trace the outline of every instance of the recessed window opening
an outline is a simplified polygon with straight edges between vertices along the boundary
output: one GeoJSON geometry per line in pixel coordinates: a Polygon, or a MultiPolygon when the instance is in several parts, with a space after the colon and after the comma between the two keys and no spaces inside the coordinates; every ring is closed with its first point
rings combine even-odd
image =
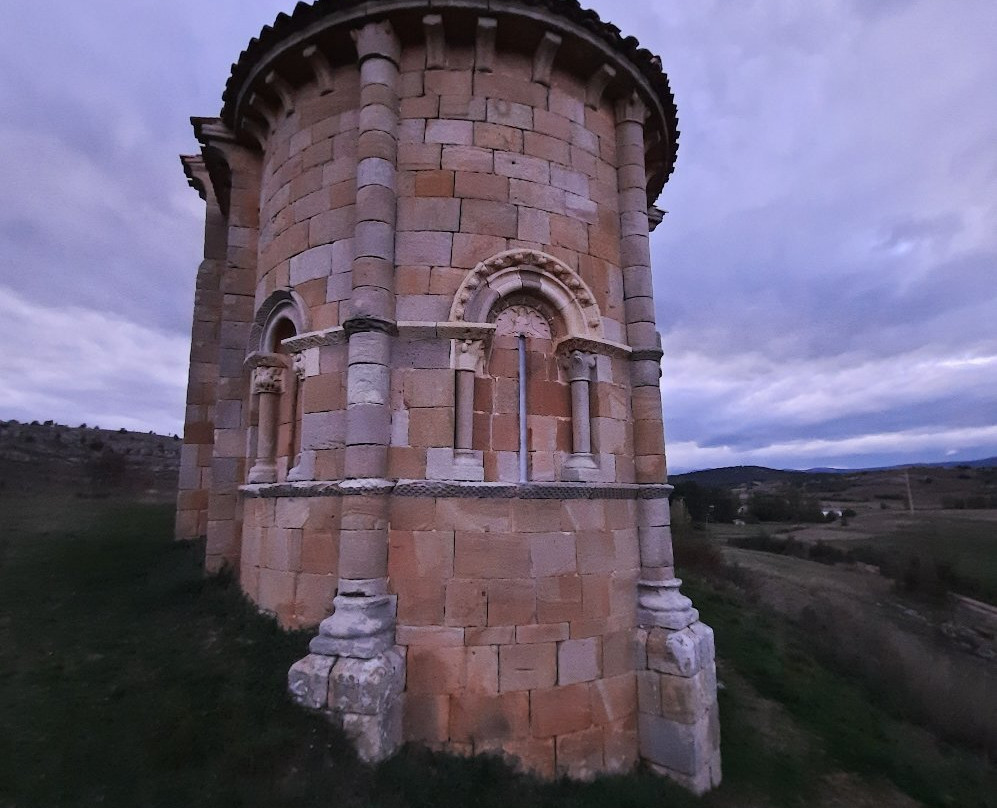
{"type": "Polygon", "coordinates": [[[527,299],[505,299],[503,307],[495,312],[497,347],[507,349],[512,347],[509,342],[514,340],[516,355],[517,406],[516,413],[518,440],[518,479],[521,484],[529,481],[529,446],[528,412],[530,380],[530,365],[528,354],[529,348],[539,348],[541,354],[549,354],[553,335],[550,320],[537,302],[527,299]]]}

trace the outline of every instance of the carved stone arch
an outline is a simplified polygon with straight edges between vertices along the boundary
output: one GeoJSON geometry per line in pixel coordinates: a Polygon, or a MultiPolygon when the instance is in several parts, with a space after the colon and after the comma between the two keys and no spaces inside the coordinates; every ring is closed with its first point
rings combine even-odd
{"type": "Polygon", "coordinates": [[[601,314],[591,290],[577,272],[555,257],[539,251],[516,249],[502,252],[480,263],[468,273],[455,295],[449,318],[451,322],[486,323],[490,311],[499,300],[513,294],[527,294],[548,302],[559,314],[567,331],[567,336],[601,339],[603,335],[601,314]]]}
{"type": "Polygon", "coordinates": [[[250,332],[249,347],[250,352],[276,353],[280,346],[274,344],[274,336],[280,320],[288,320],[294,326],[295,334],[299,335],[309,330],[307,308],[302,298],[295,292],[287,290],[278,290],[270,295],[258,309],[250,332]]]}

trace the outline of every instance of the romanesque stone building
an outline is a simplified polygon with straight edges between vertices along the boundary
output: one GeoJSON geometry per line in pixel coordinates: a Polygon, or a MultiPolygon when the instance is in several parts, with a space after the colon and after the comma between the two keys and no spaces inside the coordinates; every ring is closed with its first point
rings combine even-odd
{"type": "Polygon", "coordinates": [[[572,0],[319,0],[280,17],[242,52],[227,85],[220,117],[192,119],[201,154],[182,158],[187,175],[206,202],[204,258],[198,274],[177,528],[180,538],[207,535],[207,568],[232,567],[248,597],[289,627],[318,626],[307,654],[288,674],[295,699],[340,721],[366,759],[381,759],[409,740],[464,753],[499,752],[546,776],[628,771],[639,760],[701,792],[720,780],[713,634],[677,587],[672,559],[659,385],[660,340],[655,325],[648,234],[661,215],[652,205],[672,170],[678,133],[675,106],[659,60],[572,0]]]}

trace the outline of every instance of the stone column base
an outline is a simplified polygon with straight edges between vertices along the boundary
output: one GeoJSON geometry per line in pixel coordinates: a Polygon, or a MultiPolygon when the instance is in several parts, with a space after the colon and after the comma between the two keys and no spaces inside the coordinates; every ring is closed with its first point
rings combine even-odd
{"type": "Polygon", "coordinates": [[[288,482],[311,481],[315,479],[316,451],[304,450],[298,455],[298,462],[288,472],[286,478],[288,482]]]}
{"type": "Polygon", "coordinates": [[[483,454],[480,450],[443,448],[429,448],[427,452],[427,467],[426,478],[430,480],[450,480],[479,482],[484,480],[483,454]]]}
{"type": "Polygon", "coordinates": [[[654,771],[675,781],[697,794],[702,794],[719,785],[721,778],[720,733],[713,630],[699,621],[679,630],[657,627],[637,629],[638,655],[638,719],[639,753],[654,771]]]}
{"type": "Polygon", "coordinates": [[[373,658],[363,659],[310,654],[293,665],[288,674],[288,687],[293,699],[299,704],[309,709],[323,712],[332,720],[340,724],[355,746],[359,757],[366,762],[377,762],[392,756],[402,745],[403,694],[405,682],[405,655],[403,647],[395,646],[373,658]]]}

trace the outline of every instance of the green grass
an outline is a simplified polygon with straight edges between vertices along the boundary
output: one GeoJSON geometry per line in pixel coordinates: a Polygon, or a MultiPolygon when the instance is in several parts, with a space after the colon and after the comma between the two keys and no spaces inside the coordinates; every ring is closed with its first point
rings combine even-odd
{"type": "Polygon", "coordinates": [[[861,542],[881,553],[885,558],[892,559],[900,575],[914,556],[932,564],[940,563],[947,566],[953,575],[951,586],[953,591],[997,604],[997,526],[994,522],[946,515],[933,514],[896,533],[861,542]]]}
{"type": "Polygon", "coordinates": [[[736,593],[702,585],[693,593],[706,621],[716,626],[723,664],[735,683],[721,693],[725,785],[702,801],[667,782],[647,774],[601,779],[593,783],[543,782],[517,775],[496,758],[466,760],[411,746],[378,768],[362,765],[335,726],[292,705],[285,693],[285,671],[305,650],[309,634],[284,632],[246,603],[230,580],[202,576],[200,545],[171,541],[172,506],[65,500],[2,500],[6,531],[0,535],[0,807],[67,806],[341,806],[527,808],[531,806],[742,806],[750,794],[754,805],[791,806],[811,804],[825,774],[839,768],[887,775],[930,805],[993,806],[984,795],[993,770],[968,766],[963,753],[948,749],[949,760],[907,747],[910,737],[872,704],[858,686],[820,667],[780,622],[752,610],[736,593]],[[808,734],[808,743],[772,745],[757,726],[752,689],[781,702],[808,734]]]}
{"type": "MultiPolygon", "coordinates": [[[[787,622],[757,608],[735,587],[719,587],[692,579],[685,588],[715,631],[717,645],[727,662],[763,696],[781,704],[810,735],[819,741],[823,754],[813,754],[800,761],[810,772],[837,768],[871,777],[884,777],[911,796],[930,806],[959,806],[963,808],[992,808],[997,805],[997,772],[989,762],[972,752],[942,743],[890,711],[885,702],[873,696],[856,676],[828,665],[810,637],[787,622]]],[[[793,768],[768,780],[769,791],[780,789],[780,777],[800,777],[801,787],[808,781],[793,768]]],[[[729,775],[733,766],[743,765],[728,754],[724,761],[729,775]]]]}

